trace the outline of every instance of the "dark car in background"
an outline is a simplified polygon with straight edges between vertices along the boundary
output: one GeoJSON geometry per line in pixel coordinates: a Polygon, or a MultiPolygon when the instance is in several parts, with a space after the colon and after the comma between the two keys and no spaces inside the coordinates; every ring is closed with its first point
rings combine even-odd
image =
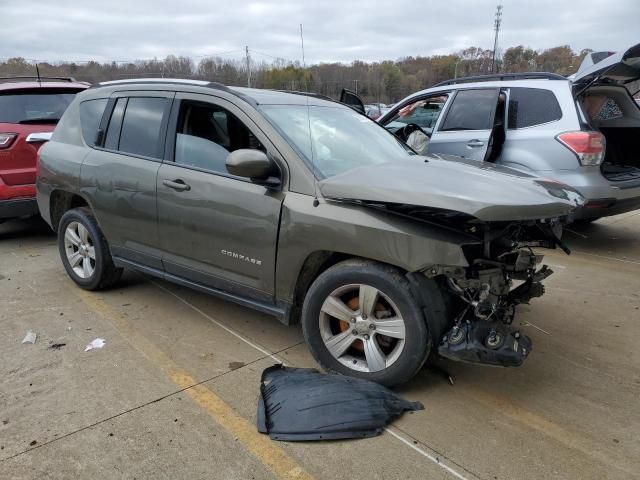
{"type": "Polygon", "coordinates": [[[78,82],[71,78],[53,77],[0,77],[0,222],[8,219],[36,215],[38,211],[35,196],[35,183],[37,152],[40,146],[48,140],[58,121],[77,93],[87,88],[89,84],[78,82]]]}

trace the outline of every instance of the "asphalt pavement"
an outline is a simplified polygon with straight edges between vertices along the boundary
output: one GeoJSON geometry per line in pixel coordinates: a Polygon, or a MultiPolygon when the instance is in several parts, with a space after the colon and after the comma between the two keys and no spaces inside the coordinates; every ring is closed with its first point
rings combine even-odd
{"type": "Polygon", "coordinates": [[[508,370],[442,361],[439,369],[425,368],[412,382],[396,390],[409,400],[423,402],[426,410],[404,415],[378,437],[361,440],[292,443],[272,441],[256,431],[255,420],[261,370],[279,361],[294,366],[316,366],[305,346],[299,326],[286,327],[272,317],[134,272],[127,272],[118,288],[96,293],[79,290],[66,275],[59,259],[55,236],[39,220],[15,221],[0,225],[0,479],[62,478],[353,479],[640,479],[640,253],[640,213],[633,213],[601,220],[585,227],[570,227],[564,238],[574,252],[568,257],[559,250],[547,253],[545,260],[555,272],[546,282],[547,295],[521,308],[515,322],[534,340],[533,351],[523,367],[508,370]],[[105,347],[84,352],[86,345],[97,337],[105,339],[105,347]],[[38,333],[35,345],[20,343],[28,330],[38,333]],[[443,371],[454,379],[452,386],[443,371]]]}

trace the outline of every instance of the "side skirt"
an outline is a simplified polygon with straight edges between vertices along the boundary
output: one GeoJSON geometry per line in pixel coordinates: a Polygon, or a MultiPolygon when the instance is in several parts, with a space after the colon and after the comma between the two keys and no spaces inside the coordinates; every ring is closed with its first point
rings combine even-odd
{"type": "Polygon", "coordinates": [[[290,325],[290,315],[291,307],[287,303],[280,306],[233,294],[197,283],[181,277],[119,257],[113,256],[114,264],[118,267],[133,269],[171,282],[180,285],[227,300],[246,307],[274,316],[281,322],[287,325],[290,325]]]}

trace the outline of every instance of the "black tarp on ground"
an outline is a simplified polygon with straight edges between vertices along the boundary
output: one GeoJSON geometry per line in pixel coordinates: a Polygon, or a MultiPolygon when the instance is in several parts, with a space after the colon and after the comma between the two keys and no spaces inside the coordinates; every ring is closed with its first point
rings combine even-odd
{"type": "Polygon", "coordinates": [[[314,369],[290,368],[278,364],[264,370],[262,375],[257,417],[258,431],[269,434],[272,440],[293,441],[322,440],[372,437],[382,433],[384,426],[404,412],[424,409],[423,403],[406,401],[382,385],[362,379],[332,374],[324,374],[314,369]]]}

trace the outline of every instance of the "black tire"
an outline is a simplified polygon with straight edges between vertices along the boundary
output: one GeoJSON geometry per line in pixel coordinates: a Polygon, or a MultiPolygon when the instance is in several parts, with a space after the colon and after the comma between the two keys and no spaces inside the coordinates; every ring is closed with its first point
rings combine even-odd
{"type": "Polygon", "coordinates": [[[410,284],[401,271],[393,267],[364,260],[354,259],[339,263],[323,272],[313,283],[309,289],[305,298],[302,313],[302,325],[304,338],[315,360],[326,370],[370,380],[388,386],[392,386],[409,381],[423,366],[431,350],[432,344],[427,325],[419,303],[413,295],[410,284]],[[378,371],[361,371],[348,367],[331,354],[323,339],[320,315],[322,306],[327,298],[337,289],[352,284],[365,284],[373,287],[386,296],[394,303],[404,321],[405,333],[404,346],[392,364],[378,371]]]}
{"type": "Polygon", "coordinates": [[[62,217],[58,226],[58,244],[60,256],[65,269],[73,281],[82,288],[88,290],[98,290],[110,287],[117,283],[122,275],[123,269],[115,267],[108,244],[94,216],[88,208],[82,207],[67,211],[62,217]],[[85,278],[76,273],[71,265],[67,255],[67,248],[65,244],[65,234],[69,225],[76,222],[87,229],[89,241],[95,252],[95,259],[91,263],[93,267],[93,273],[85,278]]]}

